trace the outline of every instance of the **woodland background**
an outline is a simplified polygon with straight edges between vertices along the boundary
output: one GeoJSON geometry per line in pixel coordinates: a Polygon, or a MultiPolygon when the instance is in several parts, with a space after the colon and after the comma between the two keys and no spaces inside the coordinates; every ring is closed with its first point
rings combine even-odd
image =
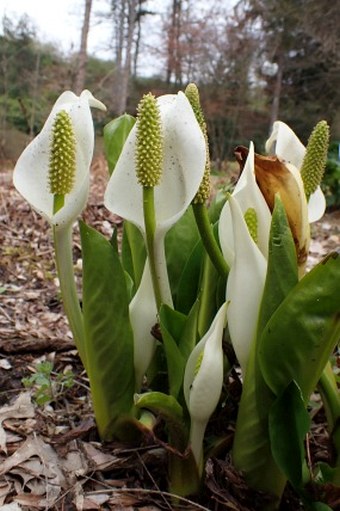
{"type": "Polygon", "coordinates": [[[101,23],[104,15],[95,0],[84,0],[83,11],[79,13],[83,27],[79,35],[79,48],[65,55],[59,48],[39,40],[32,20],[27,15],[14,20],[3,16],[0,40],[0,158],[2,162],[13,162],[30,139],[40,131],[54,101],[63,90],[70,89],[78,93],[86,87],[108,107],[106,115],[94,111],[96,130],[100,138],[104,124],[126,111],[134,116],[137,104],[143,93],[151,91],[157,95],[177,91],[193,80],[198,85],[207,121],[213,162],[216,170],[223,170],[227,161],[233,158],[233,147],[254,140],[258,152],[264,151],[263,144],[274,121],[279,119],[289,123],[305,144],[312,127],[321,119],[326,119],[331,127],[331,144],[333,195],[340,192],[335,186],[340,177],[338,146],[340,131],[340,12],[337,2],[325,0],[240,0],[236,3],[226,0],[212,0],[207,3],[191,0],[108,0],[109,16],[112,32],[107,44],[112,56],[111,60],[103,60],[87,52],[88,35],[94,23],[101,23]],[[158,24],[158,39],[145,48],[145,36],[153,22],[158,24]],[[157,74],[142,69],[145,52],[157,65],[157,74]]]}
{"type": "MultiPolygon", "coordinates": [[[[117,443],[106,445],[98,441],[89,394],[88,380],[79,361],[62,307],[56,276],[52,238],[48,223],[34,212],[13,187],[12,172],[16,160],[24,147],[40,130],[55,100],[62,91],[70,89],[78,93],[86,87],[108,107],[106,114],[93,109],[97,137],[96,152],[91,171],[91,189],[84,220],[110,238],[113,224],[119,227],[121,220],[104,209],[103,200],[108,174],[103,154],[102,131],[105,124],[125,111],[135,116],[137,104],[143,93],[151,91],[157,95],[177,91],[193,80],[198,85],[207,122],[213,163],[213,190],[228,182],[235,169],[233,150],[235,146],[255,141],[257,151],[262,152],[273,121],[280,119],[290,124],[305,144],[315,122],[325,118],[331,126],[331,144],[324,183],[329,209],[321,221],[313,225],[309,265],[313,265],[330,251],[338,249],[340,240],[340,10],[337,3],[326,0],[227,0],[108,0],[112,32],[107,42],[112,59],[104,61],[86,50],[90,27],[102,21],[98,0],[83,0],[82,23],[78,49],[65,55],[60,48],[40,40],[30,17],[3,18],[0,39],[0,420],[0,507],[7,503],[13,509],[62,511],[92,509],[156,511],[174,509],[168,494],[164,491],[166,476],[166,449],[154,437],[139,449],[128,449],[117,443]],[[148,32],[156,22],[159,36],[150,47],[146,43],[148,32]],[[155,61],[155,72],[146,69],[145,54],[155,61]]],[[[185,511],[238,509],[244,511],[261,510],[253,493],[226,460],[218,459],[207,463],[204,498],[200,504],[184,499],[177,508],[185,511]]],[[[313,410],[312,455],[318,461],[328,459],[328,434],[321,407],[313,410]]],[[[81,282],[81,257],[79,233],[75,228],[74,260],[77,283],[81,282]]],[[[296,511],[303,510],[288,488],[283,510],[296,511]]],[[[328,488],[327,499],[333,510],[340,510],[339,491],[328,488]]]]}

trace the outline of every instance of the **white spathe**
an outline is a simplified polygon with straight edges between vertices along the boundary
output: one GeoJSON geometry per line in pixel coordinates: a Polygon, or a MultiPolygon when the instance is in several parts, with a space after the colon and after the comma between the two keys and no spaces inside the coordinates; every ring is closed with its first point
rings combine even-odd
{"type": "Polygon", "coordinates": [[[205,429],[209,419],[218,404],[222,388],[223,380],[223,352],[222,347],[223,331],[226,325],[226,315],[227,305],[225,302],[218,311],[209,329],[192,351],[188,359],[185,370],[183,388],[186,402],[190,415],[191,420],[190,439],[191,448],[197,464],[200,469],[202,468],[202,446],[205,429]]]}
{"type": "Polygon", "coordinates": [[[106,111],[106,107],[87,90],[83,90],[79,97],[70,91],[66,91],[60,95],[53,107],[39,135],[28,145],[19,158],[14,169],[13,181],[16,188],[37,212],[47,219],[51,224],[57,228],[72,224],[85,207],[89,189],[89,171],[93,155],[94,143],[94,130],[90,106],[106,111]],[[62,110],[67,111],[72,121],[76,146],[76,170],[73,189],[70,193],[65,195],[64,205],[57,213],[53,215],[53,206],[54,196],[49,189],[49,168],[52,134],[56,114],[62,110]]]}
{"type": "Polygon", "coordinates": [[[259,311],[263,293],[267,268],[267,261],[252,238],[250,234],[239,205],[236,198],[231,196],[229,199],[234,237],[235,251],[235,255],[234,262],[230,270],[227,283],[226,294],[226,300],[228,304],[227,316],[229,332],[236,356],[240,364],[243,374],[245,374],[247,364],[251,345],[255,337],[259,311]]]}
{"type": "MultiPolygon", "coordinates": [[[[250,208],[254,209],[257,217],[258,237],[258,245],[262,253],[267,257],[268,255],[268,248],[271,219],[271,212],[261,191],[256,181],[254,157],[254,145],[251,141],[249,148],[249,152],[243,170],[232,194],[237,200],[243,214],[250,208]]],[[[221,212],[219,224],[219,239],[223,255],[229,267],[232,267],[234,256],[234,238],[230,207],[229,201],[227,201],[224,206],[221,212]]]]}
{"type": "MultiPolygon", "coordinates": [[[[205,166],[206,154],[205,141],[190,104],[185,95],[181,92],[175,95],[165,95],[156,99],[160,112],[163,140],[163,166],[160,184],[154,187],[155,213],[156,219],[155,240],[170,229],[184,213],[194,197],[202,180],[205,166]]],[[[137,180],[135,159],[137,126],[135,125],[130,132],[106,189],[104,200],[105,206],[112,212],[135,224],[144,234],[143,199],[143,189],[137,180]]]]}

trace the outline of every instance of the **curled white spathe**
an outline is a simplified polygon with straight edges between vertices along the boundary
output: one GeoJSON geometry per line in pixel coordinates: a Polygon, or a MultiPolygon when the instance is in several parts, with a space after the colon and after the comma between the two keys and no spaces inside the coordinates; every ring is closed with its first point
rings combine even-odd
{"type": "Polygon", "coordinates": [[[183,385],[185,398],[192,420],[203,421],[208,420],[216,407],[221,393],[223,378],[223,359],[222,342],[223,332],[226,322],[226,313],[227,305],[225,302],[220,308],[215,317],[209,329],[190,354],[186,366],[183,385]],[[203,356],[198,369],[197,363],[203,351],[203,356]]]}
{"type": "MultiPolygon", "coordinates": [[[[255,159],[254,144],[250,141],[249,152],[243,170],[233,192],[233,197],[237,199],[238,204],[243,214],[250,208],[254,209],[257,217],[258,239],[258,246],[266,258],[268,255],[268,248],[271,219],[271,213],[264,197],[256,181],[255,170],[255,159]]],[[[232,266],[235,252],[233,228],[229,201],[227,201],[223,207],[220,217],[219,226],[219,239],[224,257],[229,267],[232,266]]]]}
{"type": "Polygon", "coordinates": [[[190,446],[200,472],[202,471],[203,465],[203,440],[206,427],[210,417],[214,411],[219,401],[223,383],[223,352],[222,347],[223,333],[226,323],[226,313],[227,305],[225,301],[218,311],[209,329],[193,350],[188,359],[185,370],[183,388],[186,402],[190,415],[191,420],[190,429],[190,446]]]}
{"type": "Polygon", "coordinates": [[[251,345],[255,337],[259,311],[263,293],[267,268],[267,261],[252,238],[248,229],[239,205],[236,198],[230,196],[229,200],[231,212],[234,237],[235,253],[234,262],[230,270],[227,283],[226,294],[226,299],[228,303],[227,318],[228,316],[228,326],[231,339],[237,358],[241,366],[243,374],[245,373],[250,351],[251,345]]]}
{"type": "Polygon", "coordinates": [[[33,208],[53,225],[58,228],[71,224],[81,212],[86,204],[89,188],[89,170],[93,154],[94,142],[94,130],[90,107],[106,110],[105,106],[92,95],[88,90],[84,90],[79,97],[70,91],[66,91],[60,95],[53,107],[39,135],[28,145],[19,158],[14,169],[13,179],[14,185],[19,192],[30,204],[33,208]],[[53,202],[54,198],[49,189],[49,167],[52,133],[56,114],[62,110],[66,111],[69,115],[73,125],[76,147],[76,170],[74,184],[72,191],[65,195],[65,204],[57,213],[53,215],[53,202]]]}

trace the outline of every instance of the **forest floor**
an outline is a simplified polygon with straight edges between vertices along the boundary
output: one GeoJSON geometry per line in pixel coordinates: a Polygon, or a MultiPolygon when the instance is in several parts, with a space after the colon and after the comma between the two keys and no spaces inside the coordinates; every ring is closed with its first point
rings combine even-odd
{"type": "MultiPolygon", "coordinates": [[[[177,499],[176,503],[166,491],[166,445],[155,437],[147,439],[136,448],[118,443],[101,444],[98,437],[91,406],[88,380],[78,358],[61,306],[54,263],[51,232],[47,223],[36,214],[13,188],[11,170],[2,170],[0,174],[0,372],[0,509],[11,511],[40,509],[57,511],[107,510],[146,511],[169,510],[231,510],[246,511],[261,510],[261,496],[249,490],[239,474],[232,469],[226,456],[219,459],[209,459],[205,468],[205,478],[202,496],[199,500],[177,499]]],[[[118,218],[108,213],[103,204],[103,193],[107,180],[107,171],[103,159],[97,158],[93,167],[90,201],[83,217],[87,222],[109,237],[112,232],[112,224],[121,222],[118,218]]],[[[313,265],[324,255],[340,246],[340,210],[324,215],[322,220],[313,226],[313,238],[309,264],[313,265]]],[[[314,413],[321,415],[313,430],[312,454],[320,460],[327,460],[327,434],[320,407],[314,413]]],[[[288,488],[281,510],[296,511],[303,509],[288,488]]],[[[79,233],[75,230],[75,264],[77,279],[81,277],[79,233]]],[[[326,491],[329,504],[340,510],[340,495],[333,486],[326,491]]]]}

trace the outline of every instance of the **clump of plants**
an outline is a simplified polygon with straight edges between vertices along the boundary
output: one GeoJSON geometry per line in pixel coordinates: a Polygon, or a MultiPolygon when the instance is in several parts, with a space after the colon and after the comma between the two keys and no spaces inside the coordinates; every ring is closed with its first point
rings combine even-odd
{"type": "MultiPolygon", "coordinates": [[[[326,203],[320,187],[327,158],[329,128],[325,121],[318,122],[305,147],[286,124],[276,121],[264,155],[256,154],[254,144],[234,150],[241,172],[233,192],[211,197],[209,143],[197,87],[192,83],[182,92],[156,98],[149,93],[138,104],[136,120],[127,114],[109,123],[103,132],[110,176],[104,198],[105,207],[123,219],[122,241],[118,243],[115,229],[110,240],[85,223],[80,221],[83,267],[81,310],[74,281],[72,255],[72,226],[86,205],[94,138],[90,107],[106,108],[86,90],[79,97],[68,91],[59,97],[42,131],[23,152],[14,170],[14,184],[30,204],[50,222],[54,236],[56,261],[65,311],[83,364],[89,378],[94,412],[100,437],[104,441],[118,438],[134,442],[146,430],[151,431],[162,417],[170,449],[168,472],[170,490],[177,495],[199,495],[208,453],[206,435],[212,417],[225,417],[223,405],[228,398],[227,376],[237,368],[242,383],[231,456],[235,468],[243,473],[248,485],[269,495],[267,509],[277,509],[288,480],[308,508],[321,511],[331,509],[308,491],[312,484],[327,482],[337,487],[340,483],[340,400],[336,379],[329,360],[340,338],[340,256],[334,251],[306,274],[310,235],[310,223],[322,217],[326,203]],[[312,425],[307,403],[317,387],[323,401],[334,452],[329,465],[307,466],[304,440],[312,425]]],[[[226,420],[209,449],[217,449],[230,429],[226,420]]]]}

